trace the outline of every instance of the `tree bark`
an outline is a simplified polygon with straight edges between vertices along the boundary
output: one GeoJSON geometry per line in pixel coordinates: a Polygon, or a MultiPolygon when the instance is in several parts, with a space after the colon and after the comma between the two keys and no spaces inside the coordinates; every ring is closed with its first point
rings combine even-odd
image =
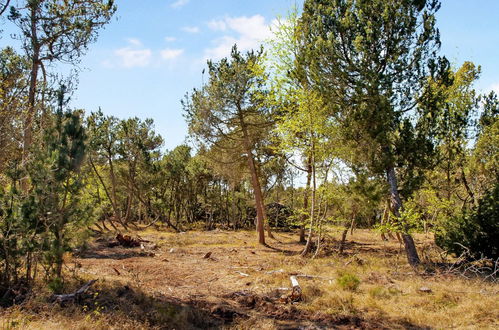
{"type": "MultiPolygon", "coordinates": [[[[398,190],[398,185],[394,166],[387,167],[387,180],[389,184],[390,190],[392,208],[393,212],[396,217],[400,217],[400,210],[402,207],[402,202],[398,190]]],[[[414,267],[420,264],[420,259],[417,252],[414,241],[412,237],[408,232],[408,228],[404,228],[404,232],[402,233],[402,237],[403,241],[409,264],[414,267]]]]}

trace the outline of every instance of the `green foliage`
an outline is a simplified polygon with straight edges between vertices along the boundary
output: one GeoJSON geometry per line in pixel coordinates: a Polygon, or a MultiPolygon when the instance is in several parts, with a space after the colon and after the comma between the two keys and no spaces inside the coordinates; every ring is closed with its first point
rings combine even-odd
{"type": "Polygon", "coordinates": [[[396,221],[381,223],[376,225],[375,228],[379,233],[398,232],[406,233],[408,234],[415,231],[421,231],[422,229],[421,214],[410,199],[405,205],[403,209],[400,210],[400,216],[398,217],[392,214],[392,216],[396,221]]]}
{"type": "Polygon", "coordinates": [[[466,257],[475,258],[487,257],[496,260],[499,256],[499,221],[499,185],[496,181],[495,187],[484,195],[479,201],[477,206],[470,211],[458,216],[450,218],[444,223],[436,235],[436,243],[440,246],[448,251],[457,255],[465,254],[466,257]]]}
{"type": "Polygon", "coordinates": [[[70,251],[73,243],[87,223],[88,210],[81,202],[82,179],[80,173],[85,153],[85,133],[81,120],[81,113],[68,111],[63,112],[63,93],[61,89],[59,107],[45,131],[43,143],[33,152],[32,157],[24,169],[13,163],[7,173],[8,185],[0,189],[0,242],[1,286],[11,287],[20,284],[22,272],[24,272],[23,281],[30,283],[36,271],[36,259],[40,262],[54,290],[59,291],[61,287],[63,256],[66,251],[70,251]],[[20,188],[21,178],[28,176],[32,189],[26,194],[20,188]]]}
{"type": "Polygon", "coordinates": [[[337,278],[337,282],[340,287],[345,290],[352,291],[356,291],[360,285],[360,281],[356,275],[349,273],[344,272],[346,273],[339,274],[341,275],[337,278]]]}
{"type": "MultiPolygon", "coordinates": [[[[24,261],[22,256],[28,256],[39,247],[38,241],[31,239],[37,236],[42,230],[37,225],[37,220],[34,215],[36,211],[33,206],[32,199],[27,199],[22,196],[19,186],[20,178],[26,174],[17,167],[14,163],[11,168],[6,173],[9,184],[5,187],[0,187],[0,263],[1,267],[0,272],[1,277],[0,282],[1,290],[3,291],[12,286],[17,285],[22,275],[23,268],[26,264],[31,262],[27,257],[24,261]]],[[[2,301],[5,305],[8,301],[2,301]]]]}
{"type": "Polygon", "coordinates": [[[347,161],[355,165],[366,167],[373,173],[384,175],[387,167],[396,166],[411,171],[411,167],[423,167],[428,165],[426,161],[431,152],[431,142],[425,134],[419,134],[417,123],[425,109],[413,109],[429,72],[428,65],[434,65],[436,60],[435,52],[439,45],[439,36],[435,23],[435,12],[441,7],[438,1],[426,1],[422,5],[409,0],[388,0],[364,1],[342,0],[327,2],[316,0],[307,0],[304,5],[299,32],[303,41],[306,45],[298,56],[298,63],[305,63],[313,87],[317,90],[328,107],[330,115],[338,120],[341,126],[341,135],[351,150],[356,150],[347,161]]]}
{"type": "Polygon", "coordinates": [[[23,116],[23,107],[25,104],[25,89],[27,77],[27,68],[28,66],[26,58],[19,55],[10,46],[0,50],[0,147],[0,172],[12,161],[19,158],[20,154],[19,149],[20,136],[18,128],[21,124],[23,116]]]}
{"type": "Polygon", "coordinates": [[[256,145],[264,136],[271,124],[266,117],[269,111],[266,102],[265,77],[262,73],[261,63],[262,59],[262,50],[257,52],[251,51],[246,54],[241,54],[234,45],[230,58],[225,58],[218,62],[208,61],[210,81],[200,89],[194,89],[192,94],[186,96],[182,103],[189,126],[189,133],[201,144],[209,148],[234,151],[237,147],[246,153],[245,134],[249,134],[250,142],[249,148],[254,150],[256,145]]]}
{"type": "Polygon", "coordinates": [[[83,183],[80,171],[84,159],[86,146],[85,144],[86,136],[81,119],[81,114],[69,111],[62,112],[62,100],[54,117],[53,124],[46,130],[45,135],[44,147],[38,149],[35,153],[32,161],[28,168],[28,172],[31,179],[32,189],[29,208],[35,210],[38,223],[44,230],[40,238],[42,247],[44,251],[43,262],[49,277],[62,277],[63,254],[71,249],[71,242],[88,220],[88,211],[81,201],[81,191],[83,183]]]}
{"type": "Polygon", "coordinates": [[[74,63],[87,50],[88,44],[96,40],[98,29],[102,27],[109,22],[116,9],[113,1],[101,0],[68,1],[46,0],[31,0],[29,1],[19,1],[16,6],[11,6],[8,18],[19,27],[21,33],[14,36],[21,40],[27,55],[38,60],[51,62],[60,61],[74,63]]]}
{"type": "Polygon", "coordinates": [[[48,287],[52,292],[57,294],[62,292],[63,286],[64,288],[64,283],[61,277],[55,277],[51,279],[50,279],[48,283],[48,287]]]}

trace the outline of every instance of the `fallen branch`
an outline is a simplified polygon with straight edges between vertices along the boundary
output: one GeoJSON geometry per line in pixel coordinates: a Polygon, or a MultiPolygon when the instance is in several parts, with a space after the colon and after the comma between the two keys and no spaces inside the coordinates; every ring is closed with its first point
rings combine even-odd
{"type": "Polygon", "coordinates": [[[294,276],[310,279],[316,279],[327,280],[331,280],[331,278],[323,277],[324,276],[313,275],[301,274],[297,274],[294,276]]]}
{"type": "Polygon", "coordinates": [[[56,302],[60,304],[63,304],[70,301],[75,301],[79,299],[97,280],[94,279],[89,281],[76,291],[73,293],[69,294],[65,294],[53,295],[51,299],[54,302],[56,302]]]}
{"type": "Polygon", "coordinates": [[[250,275],[245,273],[238,271],[235,272],[244,277],[248,277],[250,275]]]}

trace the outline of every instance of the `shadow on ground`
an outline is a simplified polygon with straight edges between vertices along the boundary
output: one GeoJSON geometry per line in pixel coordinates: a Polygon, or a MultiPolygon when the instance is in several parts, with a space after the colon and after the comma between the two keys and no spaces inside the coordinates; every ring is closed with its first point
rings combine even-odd
{"type": "Polygon", "coordinates": [[[81,311],[90,317],[104,317],[112,328],[131,328],[134,324],[144,328],[161,329],[219,329],[228,324],[233,323],[235,318],[243,317],[245,316],[228,307],[213,304],[200,299],[196,300],[183,301],[160,294],[150,295],[137,288],[115,282],[98,284],[77,301],[60,306],[60,312],[69,318],[75,310],[81,311]]]}
{"type": "Polygon", "coordinates": [[[354,315],[331,315],[318,311],[310,311],[300,310],[296,305],[282,303],[277,295],[259,295],[249,292],[238,292],[220,297],[215,301],[206,297],[196,296],[183,300],[161,294],[150,295],[136,288],[114,282],[99,284],[77,302],[60,307],[59,312],[68,317],[77,309],[91,316],[98,315],[108,320],[110,327],[130,328],[134,324],[144,328],[163,329],[251,329],[252,322],[258,323],[265,319],[272,323],[276,329],[410,329],[419,330],[432,328],[416,326],[405,320],[398,320],[388,319],[386,315],[379,315],[375,318],[366,318],[362,314],[354,315]]]}

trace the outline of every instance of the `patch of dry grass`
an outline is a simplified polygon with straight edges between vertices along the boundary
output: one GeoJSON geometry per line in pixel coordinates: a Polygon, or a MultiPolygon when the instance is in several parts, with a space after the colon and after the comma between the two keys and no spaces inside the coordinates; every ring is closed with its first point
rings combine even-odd
{"type": "MultiPolygon", "coordinates": [[[[158,247],[149,254],[143,254],[140,249],[108,248],[104,242],[91,244],[86,252],[72,259],[78,265],[77,276],[99,279],[98,285],[91,291],[98,296],[88,297],[85,302],[63,308],[46,302],[42,297],[49,293],[43,292],[23,306],[7,309],[0,315],[0,327],[5,328],[36,329],[58,329],[63,328],[86,329],[197,328],[208,326],[241,329],[275,329],[305,326],[315,323],[340,328],[463,328],[486,329],[499,327],[499,285],[479,279],[466,279],[456,275],[441,273],[429,274],[420,269],[414,270],[408,266],[402,246],[395,240],[384,242],[374,233],[367,230],[358,230],[349,237],[344,255],[334,253],[313,259],[300,257],[299,253],[304,246],[298,244],[296,233],[276,233],[278,241],[269,240],[271,248],[259,246],[253,231],[222,231],[174,233],[148,229],[137,233],[143,238],[155,242],[158,247]],[[289,276],[293,274],[306,274],[314,277],[297,277],[303,290],[303,301],[292,305],[283,304],[274,299],[270,304],[261,297],[285,295],[290,291],[276,289],[290,287],[289,276]],[[239,291],[259,297],[257,302],[243,304],[232,296],[239,291]],[[360,281],[355,288],[337,281],[346,274],[360,281]],[[420,287],[428,287],[432,292],[421,292],[420,287]],[[206,252],[211,252],[211,257],[205,258],[206,252]]],[[[424,247],[427,259],[439,256],[433,249],[431,236],[416,236],[418,246],[424,247]]],[[[340,229],[330,228],[328,237],[340,238],[340,229]]],[[[328,243],[334,248],[338,242],[333,240],[328,243]]]]}

